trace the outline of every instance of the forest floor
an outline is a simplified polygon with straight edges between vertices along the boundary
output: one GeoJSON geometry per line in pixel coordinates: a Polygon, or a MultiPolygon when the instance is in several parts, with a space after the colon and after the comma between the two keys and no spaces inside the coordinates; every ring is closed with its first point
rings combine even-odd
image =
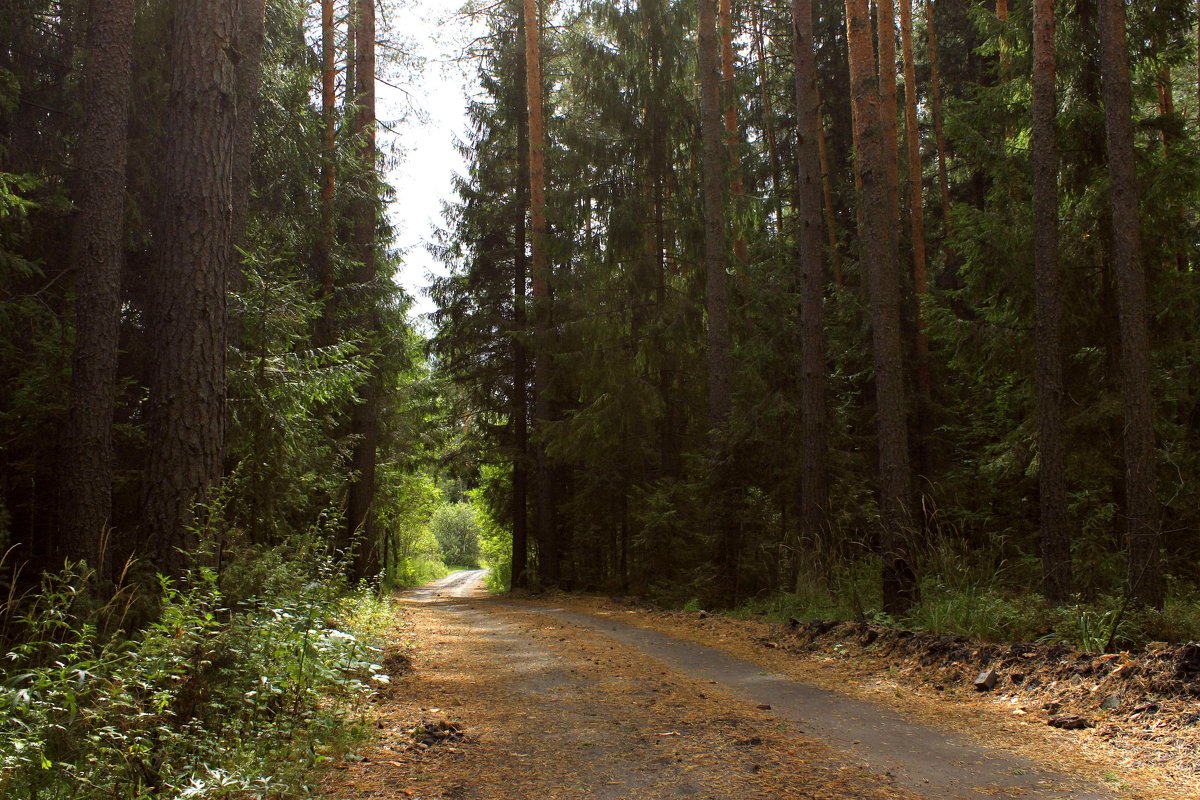
{"type": "Polygon", "coordinates": [[[334,764],[322,787],[328,797],[434,800],[701,798],[897,799],[916,798],[1144,799],[1195,798],[1197,786],[1180,771],[1161,764],[1140,767],[1093,729],[1060,731],[1016,708],[1008,698],[934,688],[913,677],[904,664],[809,647],[787,646],[788,627],[685,612],[655,612],[593,597],[490,598],[480,587],[481,572],[468,571],[402,596],[384,664],[394,680],[374,708],[379,735],[371,746],[334,764]]]}

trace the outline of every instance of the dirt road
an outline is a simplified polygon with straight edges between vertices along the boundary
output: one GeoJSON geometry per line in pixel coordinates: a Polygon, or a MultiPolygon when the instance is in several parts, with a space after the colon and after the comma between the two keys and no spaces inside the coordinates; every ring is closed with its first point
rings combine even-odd
{"type": "Polygon", "coordinates": [[[908,720],[882,707],[775,675],[727,653],[605,618],[533,602],[490,599],[479,589],[483,571],[460,572],[406,595],[398,636],[413,662],[379,707],[382,735],[377,749],[338,770],[325,788],[333,797],[416,798],[596,798],[603,800],[678,798],[932,798],[1009,798],[1098,800],[1112,796],[1100,785],[1084,785],[1032,762],[908,720]]]}

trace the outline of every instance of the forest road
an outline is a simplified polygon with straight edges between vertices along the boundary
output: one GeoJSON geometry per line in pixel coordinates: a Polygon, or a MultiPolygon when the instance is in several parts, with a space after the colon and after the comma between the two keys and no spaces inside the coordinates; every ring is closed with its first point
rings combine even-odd
{"type": "Polygon", "coordinates": [[[886,708],[774,674],[716,648],[691,643],[604,616],[559,608],[542,601],[490,598],[482,588],[483,571],[462,571],[404,595],[398,630],[411,664],[379,706],[381,735],[376,752],[365,754],[361,762],[343,764],[324,788],[330,797],[419,798],[426,800],[518,800],[526,798],[621,800],[782,798],[887,800],[1005,798],[1096,800],[1118,796],[1011,753],[984,747],[963,737],[913,722],[886,708]],[[420,732],[446,722],[465,732],[465,740],[419,743],[420,732]]]}

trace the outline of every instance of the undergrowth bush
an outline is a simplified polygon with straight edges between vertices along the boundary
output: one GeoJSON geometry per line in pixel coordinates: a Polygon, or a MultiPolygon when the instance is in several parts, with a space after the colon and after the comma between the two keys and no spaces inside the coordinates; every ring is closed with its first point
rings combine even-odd
{"type": "Polygon", "coordinates": [[[272,565],[257,595],[230,602],[222,592],[216,571],[198,566],[177,584],[162,579],[158,618],[136,634],[120,633],[121,616],[132,600],[129,591],[99,609],[88,599],[88,575],[76,564],[44,577],[39,592],[2,610],[5,655],[0,671],[0,796],[40,798],[239,798],[308,795],[307,770],[351,743],[365,730],[362,713],[373,689],[388,682],[372,642],[386,620],[387,606],[368,586],[348,592],[332,559],[301,547],[297,558],[282,558],[279,551],[262,560],[272,565]]]}

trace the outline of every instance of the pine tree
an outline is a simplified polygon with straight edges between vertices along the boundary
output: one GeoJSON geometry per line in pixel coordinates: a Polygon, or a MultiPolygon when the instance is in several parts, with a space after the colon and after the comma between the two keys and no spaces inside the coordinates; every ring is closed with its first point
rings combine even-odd
{"type": "Polygon", "coordinates": [[[150,382],[150,427],[143,515],[148,536],[158,555],[157,562],[169,572],[178,572],[196,543],[191,507],[208,501],[222,474],[225,424],[226,287],[232,253],[231,209],[236,83],[232,46],[235,36],[235,0],[179,0],[171,36],[172,78],[168,111],[158,255],[150,328],[158,347],[150,382]]]}
{"type": "Polygon", "coordinates": [[[1036,286],[1038,443],[1039,459],[1038,469],[1040,520],[1043,566],[1043,591],[1048,600],[1061,603],[1069,599],[1072,590],[1071,545],[1066,516],[1065,466],[1061,409],[1063,393],[1060,280],[1058,260],[1058,151],[1056,131],[1057,104],[1054,0],[1037,0],[1034,6],[1032,125],[1031,149],[1034,168],[1034,253],[1036,286]]]}
{"type": "Polygon", "coordinates": [[[818,150],[820,119],[820,101],[817,93],[815,53],[813,49],[812,8],[810,0],[792,0],[793,48],[797,118],[797,150],[799,183],[797,187],[798,246],[800,287],[801,339],[801,421],[804,450],[801,457],[801,475],[800,522],[803,535],[817,541],[822,540],[828,497],[828,464],[825,395],[825,356],[822,303],[825,283],[822,254],[822,172],[818,150]]]}
{"type": "MultiPolygon", "coordinates": [[[[883,594],[885,611],[896,614],[907,610],[916,600],[917,587],[903,532],[911,522],[905,398],[901,361],[899,320],[898,249],[889,161],[884,141],[888,128],[881,119],[879,77],[876,73],[867,0],[846,0],[851,79],[858,143],[856,166],[862,185],[861,250],[869,286],[873,354],[875,370],[877,432],[879,455],[880,549],[883,557],[883,594]]],[[[890,73],[894,80],[894,71],[884,71],[884,83],[890,73]]]]}
{"type": "Polygon", "coordinates": [[[1113,265],[1116,273],[1124,411],[1125,496],[1129,555],[1127,589],[1133,603],[1162,609],[1166,590],[1160,564],[1158,505],[1156,494],[1153,418],[1146,278],[1141,252],[1138,191],[1135,161],[1125,11],[1123,0],[1100,0],[1101,66],[1112,222],[1113,265]]]}
{"type": "Polygon", "coordinates": [[[79,147],[78,215],[72,234],[72,263],[76,273],[76,342],[72,366],[71,400],[68,435],[72,450],[65,479],[66,495],[71,499],[65,519],[69,557],[83,559],[103,575],[105,571],[103,538],[112,516],[112,429],[115,404],[123,255],[126,168],[128,148],[127,128],[135,12],[134,0],[94,1],[87,62],[86,120],[79,147]]]}

